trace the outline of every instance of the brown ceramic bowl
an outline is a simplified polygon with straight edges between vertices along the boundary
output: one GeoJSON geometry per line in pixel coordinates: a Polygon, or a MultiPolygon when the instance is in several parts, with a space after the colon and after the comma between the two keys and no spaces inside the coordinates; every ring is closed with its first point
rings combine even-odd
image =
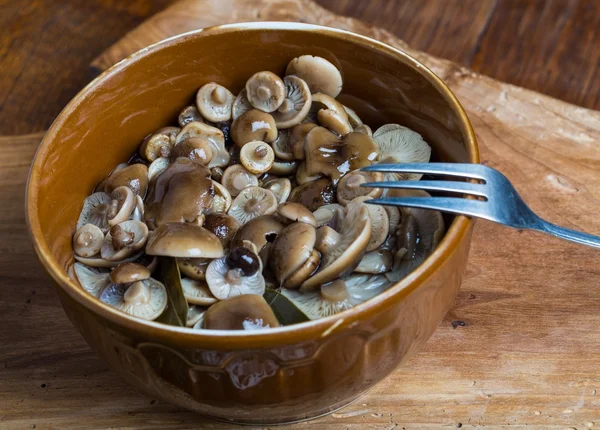
{"type": "Polygon", "coordinates": [[[345,82],[341,99],[374,128],[384,123],[399,122],[421,133],[434,148],[436,160],[477,163],[479,159],[474,133],[462,108],[445,84],[423,65],[406,54],[374,40],[343,31],[311,25],[283,23],[252,23],[216,27],[175,37],[139,51],[101,75],[76,96],[61,113],[44,138],[33,163],[27,193],[27,213],[30,230],[38,257],[56,284],[58,295],[68,317],[89,343],[127,381],[151,395],[214,418],[244,423],[283,423],[319,416],[341,407],[356,399],[417,351],[431,335],[455,299],[467,261],[473,222],[464,216],[449,218],[449,230],[435,252],[413,273],[381,295],[339,315],[302,324],[253,333],[195,331],[134,319],[92,298],[67,276],[65,269],[72,257],[71,236],[83,201],[97,183],[119,163],[127,160],[150,131],[174,122],[180,109],[191,101],[197,89],[208,81],[216,81],[237,93],[251,74],[264,69],[282,74],[291,58],[308,53],[328,58],[341,70],[345,82]]]}

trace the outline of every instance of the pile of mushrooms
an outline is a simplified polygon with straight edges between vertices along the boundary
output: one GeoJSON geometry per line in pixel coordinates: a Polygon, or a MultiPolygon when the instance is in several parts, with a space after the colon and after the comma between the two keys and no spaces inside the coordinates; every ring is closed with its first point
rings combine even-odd
{"type": "Polygon", "coordinates": [[[192,330],[261,330],[329,316],[357,305],[377,295],[410,273],[433,251],[444,233],[444,222],[440,212],[372,205],[368,201],[383,195],[426,194],[422,192],[361,187],[366,182],[420,178],[414,175],[405,176],[361,171],[362,167],[377,163],[428,162],[432,151],[421,135],[399,124],[386,124],[373,131],[355,112],[335,99],[342,92],[343,76],[337,67],[325,58],[303,54],[289,62],[284,78],[270,71],[260,71],[251,76],[237,95],[214,81],[200,87],[193,103],[181,109],[176,126],[165,126],[147,136],[140,144],[138,154],[114,169],[84,202],[72,242],[75,261],[71,272],[84,290],[112,308],[138,318],[188,327],[192,330]]]}

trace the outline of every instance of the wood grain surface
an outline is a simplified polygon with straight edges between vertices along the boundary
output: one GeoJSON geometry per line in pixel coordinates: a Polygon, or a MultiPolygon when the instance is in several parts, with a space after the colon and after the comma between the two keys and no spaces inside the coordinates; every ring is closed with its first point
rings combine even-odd
{"type": "MultiPolygon", "coordinates": [[[[448,428],[527,429],[600,428],[600,293],[600,253],[539,234],[506,229],[487,222],[477,223],[469,266],[457,303],[421,352],[356,403],[328,417],[284,428],[333,429],[431,429],[448,428]]],[[[42,268],[37,264],[26,231],[23,207],[25,184],[29,165],[42,134],[0,138],[0,322],[0,429],[230,428],[147,397],[120,381],[92,352],[66,318],[42,268]]],[[[130,44],[175,31],[187,19],[203,26],[224,19],[237,20],[249,19],[259,4],[262,19],[288,18],[352,29],[409,50],[448,82],[468,112],[480,141],[483,162],[504,171],[535,210],[551,221],[600,235],[600,113],[561,102],[546,96],[486,78],[460,66],[411,49],[393,35],[350,19],[340,18],[310,3],[279,0],[268,2],[232,0],[225,3],[233,7],[224,12],[215,1],[185,0],[186,9],[174,9],[145,25],[146,31],[126,40],[130,44]]]]}

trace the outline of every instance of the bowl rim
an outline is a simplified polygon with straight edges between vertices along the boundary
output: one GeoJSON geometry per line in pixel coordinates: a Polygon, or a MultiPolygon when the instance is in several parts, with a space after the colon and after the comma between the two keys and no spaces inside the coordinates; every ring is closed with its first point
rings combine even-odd
{"type": "Polygon", "coordinates": [[[132,63],[165,48],[191,38],[250,30],[257,31],[265,30],[313,32],[348,41],[378,51],[395,58],[419,73],[437,89],[457,115],[461,129],[466,138],[466,149],[471,163],[480,163],[479,151],[474,131],[465,111],[456,97],[441,79],[423,64],[405,52],[377,40],[349,31],[313,24],[272,21],[274,22],[246,22],[207,27],[173,36],[146,47],[128,56],[100,74],[81,90],[66,106],[54,121],[42,140],[33,159],[27,182],[25,207],[27,227],[39,260],[58,286],[75,301],[97,315],[134,332],[144,332],[149,336],[161,338],[164,342],[191,345],[208,344],[223,347],[232,350],[274,346],[311,340],[328,336],[333,332],[349,327],[354,327],[361,321],[368,319],[402,299],[419,288],[453,253],[469,231],[474,220],[462,215],[456,216],[440,243],[431,255],[410,274],[382,293],[350,309],[325,318],[263,331],[243,332],[228,330],[194,330],[138,319],[118,311],[88,294],[69,277],[66,272],[52,256],[49,246],[44,239],[37,213],[36,203],[42,174],[40,160],[47,156],[49,143],[53,140],[68,115],[94,91],[107,78],[122,71],[132,63]]]}

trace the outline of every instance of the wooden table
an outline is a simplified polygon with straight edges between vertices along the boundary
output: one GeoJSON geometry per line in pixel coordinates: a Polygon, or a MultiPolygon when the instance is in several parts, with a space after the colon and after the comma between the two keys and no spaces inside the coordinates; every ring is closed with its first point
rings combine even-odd
{"type": "MultiPolygon", "coordinates": [[[[357,403],[336,414],[298,427],[313,428],[487,428],[600,428],[600,374],[599,295],[595,292],[600,276],[600,257],[581,248],[482,223],[477,226],[469,269],[457,303],[423,351],[357,403]],[[523,260],[532,265],[516,267],[523,260]]],[[[18,137],[0,137],[0,378],[0,428],[103,428],[123,426],[137,428],[226,428],[147,397],[125,385],[98,360],[67,320],[28,242],[23,213],[24,178],[42,133],[65,104],[90,78],[89,62],[127,32],[170,2],[163,0],[86,0],[5,0],[0,2],[0,135],[23,135],[18,137]]],[[[590,108],[600,109],[600,3],[596,0],[423,0],[373,1],[319,0],[320,4],[340,14],[353,16],[390,31],[417,49],[452,60],[487,75],[590,108]]],[[[499,114],[492,119],[495,106],[490,103],[485,109],[490,115],[472,117],[484,151],[484,160],[504,169],[512,180],[528,179],[528,171],[510,163],[511,158],[542,161],[546,182],[524,190],[526,198],[542,213],[559,223],[600,232],[594,209],[600,208],[598,187],[587,188],[582,171],[600,170],[598,116],[538,96],[488,82],[500,91],[501,98],[540,106],[540,123],[558,118],[558,140],[581,147],[562,152],[560,146],[518,147],[509,141],[490,148],[499,114]],[[580,118],[576,134],[566,125],[580,118]],[[558,168],[559,163],[568,163],[568,168],[558,168]]],[[[478,78],[458,68],[444,78],[477,86],[478,78]]],[[[475,98],[460,98],[471,114],[483,111],[475,98]]],[[[541,169],[534,162],[526,167],[541,169]]]]}

